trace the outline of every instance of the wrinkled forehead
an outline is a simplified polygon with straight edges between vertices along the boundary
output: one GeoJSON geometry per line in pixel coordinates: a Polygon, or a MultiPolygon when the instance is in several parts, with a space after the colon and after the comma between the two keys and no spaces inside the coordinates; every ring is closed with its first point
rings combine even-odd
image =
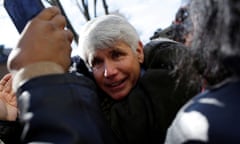
{"type": "Polygon", "coordinates": [[[115,49],[115,44],[116,46],[115,42],[111,42],[113,43],[104,43],[104,44],[102,43],[99,45],[100,44],[96,45],[91,46],[93,47],[88,48],[87,52],[86,53],[86,58],[88,59],[86,59],[88,64],[90,64],[91,61],[95,58],[99,56],[99,54],[105,54],[103,53],[107,54],[106,53],[115,49]]]}
{"type": "Polygon", "coordinates": [[[134,51],[133,50],[130,45],[122,41],[117,41],[111,44],[102,45],[101,47],[96,47],[88,50],[88,61],[91,61],[94,57],[98,57],[100,55],[105,56],[115,52],[125,53],[129,53],[130,51],[134,51]]]}

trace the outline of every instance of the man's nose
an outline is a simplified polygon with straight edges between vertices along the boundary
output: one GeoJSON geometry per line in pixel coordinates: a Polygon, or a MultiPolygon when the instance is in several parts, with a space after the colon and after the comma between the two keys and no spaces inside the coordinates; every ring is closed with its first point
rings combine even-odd
{"type": "Polygon", "coordinates": [[[105,78],[109,78],[115,75],[116,75],[117,72],[116,65],[113,64],[115,63],[109,62],[108,62],[104,64],[104,76],[105,78]]]}

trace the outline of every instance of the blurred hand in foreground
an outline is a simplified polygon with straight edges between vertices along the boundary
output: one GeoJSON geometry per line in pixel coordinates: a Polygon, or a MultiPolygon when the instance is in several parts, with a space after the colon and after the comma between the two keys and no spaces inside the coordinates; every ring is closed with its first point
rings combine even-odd
{"type": "Polygon", "coordinates": [[[0,120],[5,120],[12,121],[16,120],[18,111],[17,105],[17,101],[16,96],[12,89],[12,78],[11,74],[6,74],[0,81],[0,120]]]}
{"type": "Polygon", "coordinates": [[[13,49],[9,56],[8,61],[8,69],[11,71],[16,71],[30,64],[33,64],[39,62],[52,62],[57,64],[61,66],[65,72],[67,71],[70,65],[71,59],[70,60],[71,52],[71,43],[73,38],[73,34],[69,30],[65,29],[66,23],[65,17],[61,14],[60,10],[56,7],[51,7],[45,9],[38,15],[29,22],[22,33],[19,41],[16,48],[13,49]]]}

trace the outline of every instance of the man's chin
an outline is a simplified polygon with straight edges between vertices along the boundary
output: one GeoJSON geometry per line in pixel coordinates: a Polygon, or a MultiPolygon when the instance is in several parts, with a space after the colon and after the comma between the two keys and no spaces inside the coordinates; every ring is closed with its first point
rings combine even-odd
{"type": "Polygon", "coordinates": [[[117,100],[121,100],[127,96],[127,94],[121,93],[114,93],[116,94],[110,93],[112,94],[109,94],[112,99],[117,100]]]}

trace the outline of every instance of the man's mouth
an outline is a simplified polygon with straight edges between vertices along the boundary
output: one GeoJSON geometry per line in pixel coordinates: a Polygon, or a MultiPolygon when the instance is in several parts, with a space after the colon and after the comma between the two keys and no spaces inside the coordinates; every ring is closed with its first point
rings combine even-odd
{"type": "Polygon", "coordinates": [[[107,83],[106,84],[107,87],[111,87],[112,88],[121,86],[126,80],[127,79],[123,79],[123,80],[115,82],[111,82],[107,83]]]}

